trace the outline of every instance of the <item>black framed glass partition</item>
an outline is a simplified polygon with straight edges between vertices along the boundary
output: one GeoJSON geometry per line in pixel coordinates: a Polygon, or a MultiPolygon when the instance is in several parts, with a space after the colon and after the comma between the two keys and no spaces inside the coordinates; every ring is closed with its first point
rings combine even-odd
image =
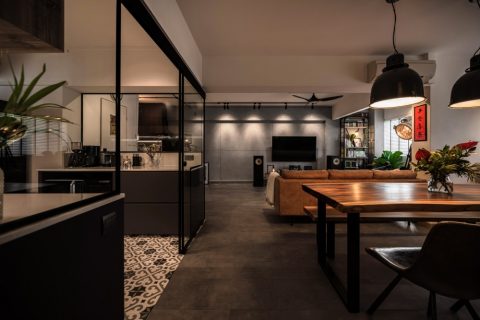
{"type": "Polygon", "coordinates": [[[181,163],[182,189],[181,209],[179,214],[180,230],[180,251],[185,253],[192,239],[196,234],[203,223],[205,219],[205,186],[204,149],[204,99],[190,83],[187,79],[183,78],[183,84],[182,88],[183,96],[183,106],[181,110],[181,138],[184,143],[181,154],[181,163]]]}
{"type": "Polygon", "coordinates": [[[120,111],[121,151],[121,191],[126,193],[125,204],[125,234],[136,234],[179,235],[179,251],[184,253],[204,220],[203,119],[205,93],[143,1],[122,0],[117,17],[119,24],[116,29],[120,33],[121,45],[117,47],[117,55],[121,57],[121,64],[117,66],[117,89],[113,96],[121,97],[116,101],[118,109],[125,110],[125,116],[120,111]],[[122,123],[127,123],[126,128],[122,127],[122,123]]]}
{"type": "MultiPolygon", "coordinates": [[[[1,198],[0,203],[0,230],[8,230],[25,225],[110,196],[119,192],[116,184],[119,167],[114,164],[107,169],[100,166],[100,149],[94,144],[82,145],[82,93],[88,88],[109,88],[114,93],[115,78],[115,1],[105,1],[101,3],[91,1],[77,2],[73,1],[65,10],[65,52],[51,53],[13,53],[1,57],[0,73],[9,76],[0,80],[0,122],[3,129],[0,135],[0,167],[4,173],[0,175],[1,198]],[[12,91],[11,82],[15,87],[12,91]]],[[[110,138],[114,145],[119,137],[115,132],[110,138]]],[[[116,107],[112,105],[111,115],[116,117],[116,107]]]]}

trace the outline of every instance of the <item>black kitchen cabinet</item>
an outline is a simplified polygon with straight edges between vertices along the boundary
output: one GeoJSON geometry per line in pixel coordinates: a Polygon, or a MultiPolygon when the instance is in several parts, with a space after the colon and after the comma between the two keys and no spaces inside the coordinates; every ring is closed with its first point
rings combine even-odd
{"type": "Polygon", "coordinates": [[[150,234],[171,235],[178,234],[178,172],[174,171],[123,171],[121,174],[121,192],[125,194],[125,234],[150,234]]]}
{"type": "Polygon", "coordinates": [[[71,169],[72,171],[61,170],[61,171],[38,171],[39,193],[104,193],[113,191],[114,185],[114,171],[79,171],[71,169]]]}

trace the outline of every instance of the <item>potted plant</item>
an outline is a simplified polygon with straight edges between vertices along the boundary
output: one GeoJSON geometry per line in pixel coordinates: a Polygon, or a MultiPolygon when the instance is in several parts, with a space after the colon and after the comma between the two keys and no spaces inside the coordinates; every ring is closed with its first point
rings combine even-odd
{"type": "Polygon", "coordinates": [[[403,163],[403,159],[402,158],[403,152],[399,151],[391,152],[393,151],[384,150],[381,156],[379,157],[375,157],[373,163],[373,167],[376,168],[393,169],[397,169],[401,167],[403,163]]]}
{"type": "Polygon", "coordinates": [[[458,144],[452,147],[446,145],[442,148],[431,152],[423,148],[419,149],[416,153],[415,158],[418,163],[412,163],[416,171],[424,171],[429,174],[428,187],[428,191],[432,192],[453,193],[453,183],[448,175],[455,174],[461,177],[466,177],[468,181],[480,183],[480,163],[470,163],[467,159],[476,149],[478,141],[469,141],[467,142],[458,144]]]}
{"type": "MultiPolygon", "coordinates": [[[[46,86],[34,92],[34,90],[39,81],[46,71],[46,65],[44,64],[41,72],[33,78],[27,86],[25,82],[24,67],[22,66],[20,77],[16,76],[13,66],[10,61],[10,66],[12,73],[14,82],[11,86],[12,92],[6,102],[0,104],[0,155],[6,155],[2,162],[6,165],[10,153],[9,145],[14,142],[23,138],[29,132],[39,132],[52,133],[60,136],[61,130],[49,129],[38,130],[36,127],[27,127],[23,120],[35,118],[49,121],[71,123],[70,121],[60,116],[52,116],[44,111],[51,109],[68,110],[66,107],[53,103],[44,102],[40,104],[40,100],[44,98],[65,84],[65,81],[46,86]]],[[[0,194],[3,194],[4,188],[4,172],[0,167],[0,194]]]]}
{"type": "MultiPolygon", "coordinates": [[[[42,112],[48,109],[69,109],[65,107],[54,103],[39,103],[39,101],[65,84],[66,82],[62,81],[45,87],[33,93],[33,91],[38,82],[46,71],[46,65],[44,64],[41,72],[31,81],[29,85],[25,85],[24,66],[21,70],[20,77],[18,79],[10,62],[14,83],[11,87],[13,91],[6,103],[0,107],[0,148],[4,148],[13,142],[23,138],[28,131],[35,130],[35,128],[29,128],[21,121],[26,118],[36,118],[52,121],[72,123],[61,116],[53,116],[42,112]]],[[[55,133],[52,129],[49,132],[55,133]]]]}

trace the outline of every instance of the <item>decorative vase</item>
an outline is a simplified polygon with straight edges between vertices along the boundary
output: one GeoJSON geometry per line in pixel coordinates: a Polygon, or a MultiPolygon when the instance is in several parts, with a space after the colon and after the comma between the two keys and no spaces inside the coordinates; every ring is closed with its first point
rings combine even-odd
{"type": "Polygon", "coordinates": [[[449,176],[439,178],[437,177],[435,178],[431,176],[428,181],[427,184],[427,190],[430,192],[446,193],[449,194],[453,192],[453,183],[450,178],[449,176]]]}

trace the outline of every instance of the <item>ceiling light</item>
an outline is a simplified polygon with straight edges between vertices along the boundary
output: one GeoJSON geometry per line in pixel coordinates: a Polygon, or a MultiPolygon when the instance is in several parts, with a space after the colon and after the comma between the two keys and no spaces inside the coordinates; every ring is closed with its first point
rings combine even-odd
{"type": "Polygon", "coordinates": [[[457,80],[452,89],[449,107],[454,109],[461,108],[471,108],[480,107],[480,86],[479,88],[480,80],[480,55],[476,55],[470,59],[470,68],[467,69],[465,74],[463,75],[457,80]]]}
{"type": "Polygon", "coordinates": [[[425,101],[423,85],[423,81],[417,72],[409,68],[409,65],[404,62],[404,55],[398,52],[395,41],[396,29],[396,12],[394,3],[399,0],[386,0],[386,2],[391,4],[394,12],[394,24],[392,40],[393,46],[395,53],[389,56],[386,61],[386,67],[382,70],[383,72],[375,81],[372,87],[370,99],[370,107],[375,108],[392,108],[410,105],[419,103],[425,101]]]}
{"type": "MultiPolygon", "coordinates": [[[[475,52],[470,60],[470,66],[461,77],[457,80],[452,89],[449,107],[455,109],[480,107],[480,89],[479,85],[480,81],[480,46],[475,52]]],[[[475,1],[480,9],[480,0],[475,1]]]]}

